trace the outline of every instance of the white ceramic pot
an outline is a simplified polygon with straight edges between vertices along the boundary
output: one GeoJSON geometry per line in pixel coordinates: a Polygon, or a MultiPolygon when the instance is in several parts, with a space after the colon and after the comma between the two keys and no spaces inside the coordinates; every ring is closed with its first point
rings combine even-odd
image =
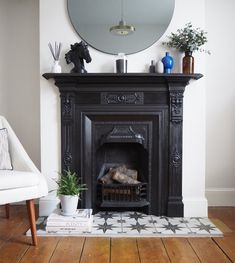
{"type": "Polygon", "coordinates": [[[60,195],[59,197],[61,201],[61,207],[62,209],[61,214],[65,215],[66,216],[71,216],[76,214],[77,208],[79,197],[80,196],[64,195],[60,195]]]}
{"type": "Polygon", "coordinates": [[[52,66],[51,72],[54,73],[61,73],[62,71],[61,67],[58,60],[55,60],[52,66]]]}
{"type": "Polygon", "coordinates": [[[156,69],[156,73],[163,73],[164,71],[164,66],[161,60],[160,60],[158,61],[157,61],[155,69],[156,69]]]}

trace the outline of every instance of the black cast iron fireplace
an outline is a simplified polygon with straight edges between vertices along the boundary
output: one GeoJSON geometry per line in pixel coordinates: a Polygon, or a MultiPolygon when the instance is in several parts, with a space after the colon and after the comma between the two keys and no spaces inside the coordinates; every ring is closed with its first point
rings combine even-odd
{"type": "Polygon", "coordinates": [[[60,91],[61,99],[61,131],[62,153],[62,169],[68,169],[75,170],[82,178],[83,182],[87,184],[88,188],[82,199],[82,207],[91,208],[95,211],[106,210],[134,210],[156,215],[177,216],[183,216],[182,187],[182,133],[183,111],[183,94],[186,86],[190,80],[201,78],[201,74],[186,75],[180,74],[137,74],[133,73],[123,74],[74,74],[66,73],[58,74],[48,73],[43,75],[47,79],[53,78],[60,91]],[[126,176],[129,183],[120,183],[113,173],[126,176]],[[110,173],[112,182],[107,184],[101,183],[101,178],[110,173]],[[136,175],[134,181],[128,177],[129,172],[136,175]],[[125,170],[126,174],[121,172],[125,170]]]}

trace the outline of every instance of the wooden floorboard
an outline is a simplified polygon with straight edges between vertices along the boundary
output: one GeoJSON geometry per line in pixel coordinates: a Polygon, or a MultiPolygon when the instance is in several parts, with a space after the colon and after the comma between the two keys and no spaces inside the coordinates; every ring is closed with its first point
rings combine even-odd
{"type": "Polygon", "coordinates": [[[129,262],[134,263],[140,263],[140,260],[138,251],[137,242],[135,238],[112,238],[111,243],[111,263],[129,262]]]}
{"type": "Polygon", "coordinates": [[[85,239],[84,237],[65,237],[60,239],[58,244],[51,258],[50,262],[53,263],[63,263],[67,262],[72,263],[76,263],[80,260],[82,252],[85,239]]]}
{"type": "Polygon", "coordinates": [[[192,238],[188,239],[192,247],[201,261],[207,263],[211,263],[211,262],[215,263],[219,263],[224,262],[224,263],[229,262],[231,262],[228,258],[223,252],[211,238],[192,238]]]}
{"type": "Polygon", "coordinates": [[[163,243],[161,238],[138,238],[137,240],[137,244],[139,252],[140,259],[141,263],[165,263],[170,262],[170,261],[163,243]]]}
{"type": "Polygon", "coordinates": [[[22,258],[27,251],[31,245],[31,238],[25,236],[24,234],[29,225],[27,220],[24,220],[21,225],[17,228],[16,228],[14,232],[10,238],[4,242],[0,248],[0,263],[12,263],[16,262],[22,258]]]}
{"type": "Polygon", "coordinates": [[[31,245],[31,238],[24,236],[29,227],[26,206],[11,206],[10,211],[10,220],[5,219],[5,208],[0,205],[0,263],[10,263],[21,262],[28,263],[32,262],[39,263],[50,262],[55,263],[66,262],[71,263],[75,262],[80,263],[159,263],[171,262],[182,263],[201,262],[205,263],[228,262],[235,262],[235,207],[231,207],[209,208],[209,217],[213,219],[215,224],[224,229],[224,237],[202,238],[129,238],[73,237],[38,237],[39,244],[37,248],[31,245]]]}
{"type": "Polygon", "coordinates": [[[58,243],[60,239],[59,237],[39,237],[38,240],[39,243],[37,247],[31,246],[27,251],[24,256],[20,261],[22,263],[45,263],[49,262],[58,243]]]}
{"type": "Polygon", "coordinates": [[[163,238],[163,242],[165,246],[167,252],[171,262],[174,263],[188,263],[200,262],[198,257],[195,252],[190,245],[187,239],[188,238],[163,238]]]}
{"type": "Polygon", "coordinates": [[[213,238],[213,239],[217,244],[230,259],[233,262],[235,262],[235,236],[227,236],[223,238],[213,238]]]}
{"type": "Polygon", "coordinates": [[[80,263],[109,263],[110,261],[110,238],[105,238],[101,237],[99,238],[93,237],[87,237],[85,241],[85,242],[82,255],[81,258],[80,263]]]}

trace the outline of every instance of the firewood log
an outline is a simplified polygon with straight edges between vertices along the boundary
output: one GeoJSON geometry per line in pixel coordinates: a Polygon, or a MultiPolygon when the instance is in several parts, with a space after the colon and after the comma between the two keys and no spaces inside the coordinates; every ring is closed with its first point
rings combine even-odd
{"type": "Polygon", "coordinates": [[[122,165],[114,168],[110,168],[108,172],[98,180],[103,184],[110,184],[114,183],[114,179],[117,182],[124,184],[126,183],[129,184],[136,184],[140,182],[136,180],[138,176],[137,170],[129,169],[127,169],[126,165],[122,165]],[[117,173],[120,175],[115,175],[117,173]],[[128,177],[130,178],[127,178],[128,177]],[[115,179],[116,178],[118,179],[115,179]]]}
{"type": "Polygon", "coordinates": [[[127,165],[124,165],[120,166],[116,168],[113,169],[116,169],[121,173],[125,174],[135,180],[137,180],[137,175],[138,177],[137,170],[131,169],[129,169],[125,166],[127,165]]]}
{"type": "Polygon", "coordinates": [[[112,184],[113,183],[112,174],[112,169],[111,169],[107,172],[109,173],[107,173],[98,180],[103,184],[112,184]]]}
{"type": "Polygon", "coordinates": [[[138,175],[137,170],[131,169],[127,169],[125,173],[125,174],[135,180],[137,180],[138,175]]]}
{"type": "Polygon", "coordinates": [[[112,173],[112,179],[120,183],[125,184],[136,184],[140,183],[140,182],[134,179],[133,179],[125,174],[122,173],[115,169],[113,169],[111,173],[112,173]]]}

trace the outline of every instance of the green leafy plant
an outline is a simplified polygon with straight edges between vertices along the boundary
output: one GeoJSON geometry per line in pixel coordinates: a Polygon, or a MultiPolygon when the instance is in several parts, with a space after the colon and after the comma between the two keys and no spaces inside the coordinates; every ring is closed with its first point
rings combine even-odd
{"type": "Polygon", "coordinates": [[[201,49],[199,48],[203,45],[208,42],[207,37],[207,32],[204,31],[199,28],[193,28],[192,24],[191,23],[187,23],[183,29],[178,29],[176,33],[171,33],[171,35],[166,37],[170,38],[168,39],[170,40],[161,44],[166,45],[171,48],[175,48],[182,52],[191,51],[191,52],[196,51],[206,52],[206,53],[210,54],[210,50],[201,49]]]}
{"type": "Polygon", "coordinates": [[[57,193],[57,195],[78,195],[83,191],[88,189],[86,186],[86,184],[81,184],[80,181],[81,180],[75,172],[71,172],[70,170],[65,170],[63,174],[60,174],[60,177],[56,182],[58,186],[57,193]]]}

